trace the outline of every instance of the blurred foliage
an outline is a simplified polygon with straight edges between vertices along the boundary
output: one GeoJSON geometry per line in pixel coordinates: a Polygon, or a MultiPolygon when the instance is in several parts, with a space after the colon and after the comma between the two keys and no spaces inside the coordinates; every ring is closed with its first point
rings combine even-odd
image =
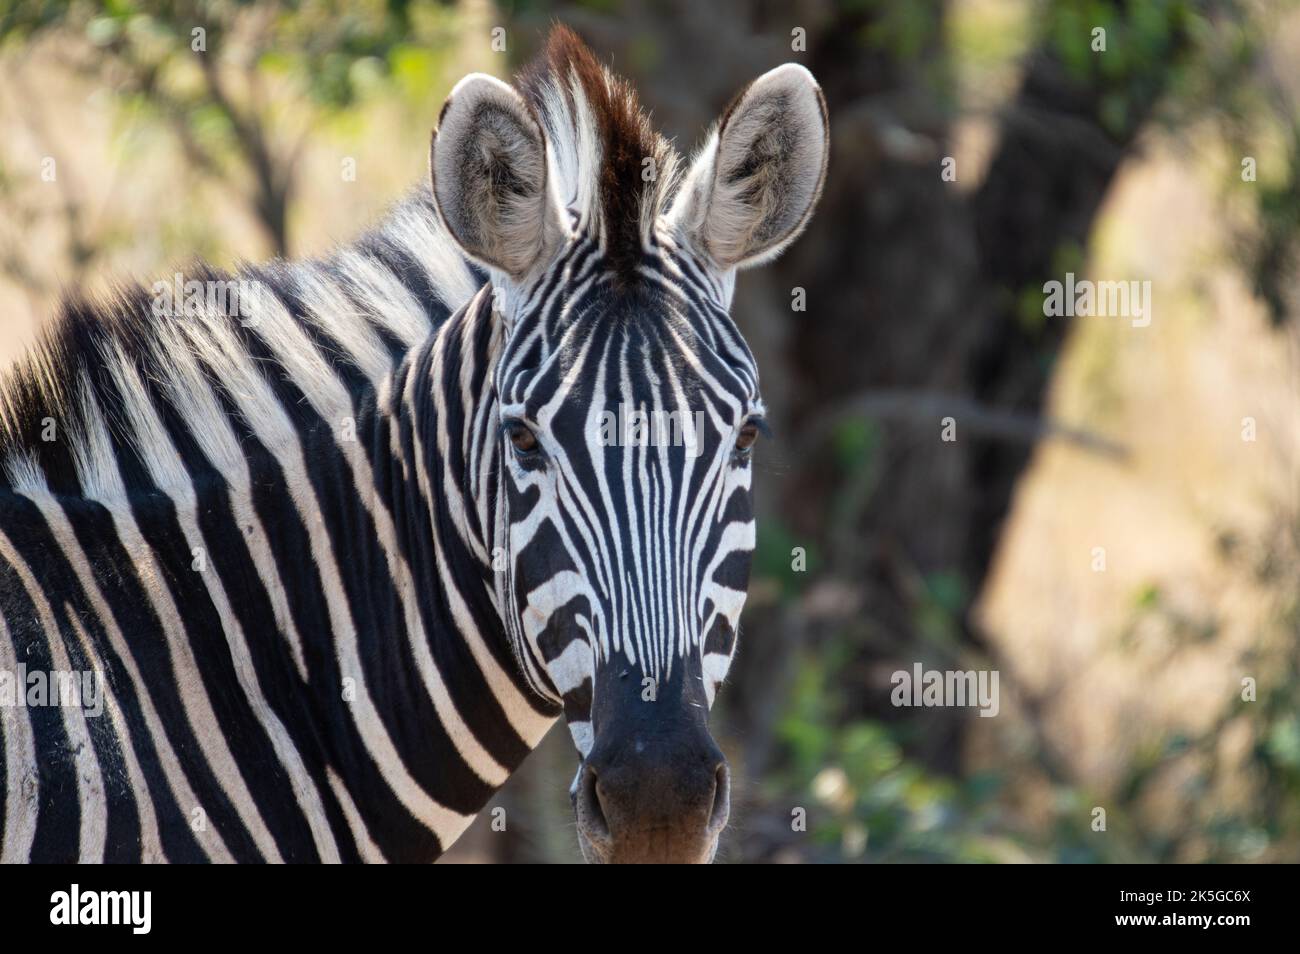
{"type": "Polygon", "coordinates": [[[778,725],[778,737],[789,757],[782,771],[769,781],[769,797],[776,801],[803,800],[803,794],[812,796],[813,806],[808,811],[808,829],[819,848],[811,860],[882,861],[1006,861],[1009,852],[997,833],[999,812],[995,799],[1005,779],[998,773],[982,773],[960,781],[936,776],[904,756],[903,728],[851,717],[854,704],[845,696],[852,691],[839,674],[852,655],[849,646],[832,644],[802,658],[785,715],[778,725]]]}
{"type": "Polygon", "coordinates": [[[1186,85],[1185,73],[1202,68],[1197,57],[1182,55],[1186,45],[1184,39],[1201,15],[1188,0],[1145,0],[1135,3],[1122,0],[1071,0],[1044,5],[1042,30],[1050,40],[1052,48],[1074,78],[1102,91],[1101,113],[1103,126],[1118,137],[1133,121],[1128,104],[1134,99],[1146,99],[1149,87],[1180,89],[1186,85]],[[1090,43],[1080,43],[1082,37],[1090,37],[1090,43]],[[1159,63],[1160,72],[1151,68],[1159,63]]]}
{"type": "Polygon", "coordinates": [[[78,68],[97,73],[114,86],[118,107],[135,122],[149,118],[173,132],[194,169],[232,185],[248,182],[247,202],[277,255],[290,254],[288,214],[297,182],[298,163],[308,134],[330,124],[345,124],[377,97],[391,94],[425,106],[449,51],[458,38],[459,16],[451,4],[389,0],[79,0],[69,3],[18,0],[0,15],[0,48],[33,42],[44,32],[58,30],[78,68]],[[79,36],[79,46],[66,42],[79,36]]]}
{"type": "MultiPolygon", "coordinates": [[[[1294,861],[1300,851],[1300,600],[1291,594],[1277,613],[1274,626],[1241,661],[1241,671],[1256,679],[1257,697],[1228,704],[1204,731],[1193,735],[1177,731],[1157,733],[1136,744],[1114,785],[1102,793],[1043,771],[1052,762],[1033,722],[1020,713],[998,729],[1007,735],[1006,758],[956,778],[936,776],[905,755],[916,721],[888,722],[857,717],[856,697],[867,689],[852,672],[853,637],[847,632],[805,650],[799,660],[790,698],[778,725],[783,767],[769,779],[765,795],[773,804],[812,804],[807,817],[818,848],[808,860],[950,862],[1035,860],[1080,863],[1294,861]],[[1048,817],[1032,825],[1016,815],[1017,789],[1044,784],[1051,790],[1048,817]],[[1226,751],[1222,741],[1233,728],[1243,728],[1252,740],[1243,756],[1226,751]],[[1182,807],[1152,819],[1151,800],[1171,797],[1182,807]],[[1091,826],[1095,807],[1106,810],[1106,831],[1094,831],[1091,826]],[[1246,799],[1223,798],[1223,785],[1251,790],[1246,799]]],[[[1155,634],[1138,635],[1145,620],[1176,638],[1167,643],[1169,663],[1186,645],[1178,635],[1197,641],[1213,639],[1216,628],[1211,620],[1189,620],[1167,605],[1156,585],[1146,585],[1136,593],[1130,623],[1120,638],[1132,651],[1139,641],[1160,644],[1155,634]]],[[[959,582],[937,580],[931,593],[937,620],[958,599],[942,590],[959,582]]],[[[1296,566],[1300,552],[1289,550],[1270,556],[1296,566]]]]}
{"type": "MultiPolygon", "coordinates": [[[[50,28],[79,31],[96,48],[140,70],[179,69],[194,53],[210,52],[224,55],[228,39],[251,41],[240,57],[241,65],[274,76],[291,76],[314,103],[339,108],[351,105],[376,81],[386,79],[425,89],[421,82],[433,75],[429,65],[438,47],[449,44],[456,37],[450,4],[393,0],[114,0],[59,2],[54,0],[16,0],[0,14],[0,42],[27,42],[50,28]],[[241,37],[244,26],[256,26],[256,37],[241,37]],[[204,34],[200,43],[194,31],[201,29],[204,34]]],[[[189,90],[196,100],[203,98],[200,90],[189,90]]]]}
{"type": "MultiPolygon", "coordinates": [[[[920,712],[888,716],[863,713],[862,699],[881,696],[879,673],[862,668],[864,626],[849,620],[800,649],[790,697],[777,724],[780,753],[763,795],[774,819],[789,805],[806,806],[817,849],[789,848],[799,858],[824,861],[990,861],[1126,862],[1295,860],[1300,854],[1300,604],[1286,603],[1240,664],[1259,681],[1256,701],[1225,701],[1216,717],[1199,733],[1133,726],[1134,737],[1115,740],[1115,777],[1105,785],[1085,786],[1044,733],[1044,700],[1033,698],[1011,668],[1002,666],[1004,708],[995,730],[997,758],[971,752],[961,775],[937,774],[909,754],[927,722],[920,712]],[[1097,807],[1106,811],[1106,831],[1091,827],[1097,807]],[[1225,740],[1245,737],[1244,755],[1225,740]]],[[[1238,183],[1253,213],[1238,243],[1242,265],[1276,323],[1290,318],[1300,272],[1300,104],[1264,51],[1281,7],[1231,2],[1063,0],[1031,6],[1027,17],[996,4],[971,5],[950,18],[950,51],[967,82],[997,79],[1004,62],[1025,56],[1054,57],[1081,87],[1099,91],[1100,126],[1117,139],[1127,138],[1136,124],[1154,121],[1166,135],[1222,145],[1231,159],[1228,181],[1238,183]],[[1259,181],[1244,181],[1237,165],[1240,156],[1259,156],[1259,181]],[[1137,115],[1131,103],[1158,99],[1154,116],[1137,115]]],[[[1221,638],[1223,622],[1212,605],[1189,613],[1153,581],[1134,592],[1128,620],[1113,637],[1129,653],[1158,651],[1159,665],[1172,665],[1221,638]]],[[[840,476],[826,502],[833,550],[819,571],[852,579],[854,563],[835,544],[837,529],[851,526],[875,489],[880,455],[891,451],[874,423],[850,421],[833,433],[829,449],[840,476]]],[[[975,658],[964,643],[963,616],[975,595],[961,572],[930,573],[913,589],[911,629],[924,644],[907,646],[908,659],[932,657],[953,668],[970,669],[999,663],[975,658]]],[[[891,50],[902,60],[916,58],[942,7],[882,2],[867,5],[879,14],[857,38],[862,47],[891,50]]],[[[1266,558],[1225,551],[1225,574],[1250,575],[1250,558],[1272,568],[1271,586],[1292,601],[1300,548],[1292,543],[1266,558]]],[[[1016,290],[1013,312],[1029,333],[1044,329],[1041,283],[1016,290]]],[[[1085,273],[1090,248],[1070,240],[1054,250],[1051,274],[1085,273]]],[[[1111,386],[1098,378],[1093,398],[1100,408],[1112,404],[1111,386]]],[[[755,568],[765,576],[775,559],[755,568]]]]}

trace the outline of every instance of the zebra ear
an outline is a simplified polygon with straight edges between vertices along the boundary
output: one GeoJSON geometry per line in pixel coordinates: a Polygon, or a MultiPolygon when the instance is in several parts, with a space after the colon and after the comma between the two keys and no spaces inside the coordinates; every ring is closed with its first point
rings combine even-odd
{"type": "Polygon", "coordinates": [[[430,163],[435,203],[449,231],[469,256],[518,280],[526,279],[534,269],[549,262],[562,244],[563,230],[559,212],[548,185],[545,135],[519,93],[506,84],[485,74],[470,74],[455,86],[444,106],[432,141],[430,163]]]}
{"type": "Polygon", "coordinates": [[[756,265],[773,259],[802,232],[820,195],[826,174],[829,145],[829,129],[824,96],[810,72],[798,64],[785,64],[764,74],[747,87],[724,113],[715,132],[695,159],[670,213],[695,247],[724,269],[756,265]]]}

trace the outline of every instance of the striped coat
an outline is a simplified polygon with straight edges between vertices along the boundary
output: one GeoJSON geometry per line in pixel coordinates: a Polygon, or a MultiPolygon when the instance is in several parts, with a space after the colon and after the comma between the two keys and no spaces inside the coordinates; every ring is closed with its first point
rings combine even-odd
{"type": "Polygon", "coordinates": [[[431,184],[415,190],[372,232],[323,260],[247,267],[231,275],[204,268],[100,302],[70,301],[39,346],[0,388],[0,853],[3,861],[430,861],[451,843],[563,712],[580,758],[572,792],[583,854],[595,861],[711,860],[728,813],[729,772],[705,719],[734,650],[754,537],[749,452],[763,418],[753,358],[727,312],[737,269],[775,256],[803,229],[826,174],[826,108],[808,72],[790,65],[761,76],[735,101],[684,175],[627,88],[562,27],[518,87],[473,75],[453,89],[434,140],[431,184]],[[694,421],[688,447],[594,435],[613,409],[661,409],[694,421]]]}
{"type": "Polygon", "coordinates": [[[557,713],[523,686],[505,641],[485,560],[488,514],[473,506],[491,464],[468,447],[494,345],[486,295],[473,296],[480,278],[450,249],[427,194],[405,201],[378,231],[328,261],[250,271],[246,277],[265,286],[261,312],[246,323],[220,315],[154,319],[143,296],[126,297],[108,316],[71,307],[48,347],[59,370],[30,364],[14,393],[12,419],[57,429],[52,442],[20,431],[7,445],[0,494],[0,669],[102,673],[102,715],[88,717],[85,706],[4,707],[3,860],[428,860],[449,844],[547,729],[557,713]],[[133,339],[146,321],[153,340],[145,350],[133,339]],[[57,373],[57,392],[39,389],[57,373]]]}

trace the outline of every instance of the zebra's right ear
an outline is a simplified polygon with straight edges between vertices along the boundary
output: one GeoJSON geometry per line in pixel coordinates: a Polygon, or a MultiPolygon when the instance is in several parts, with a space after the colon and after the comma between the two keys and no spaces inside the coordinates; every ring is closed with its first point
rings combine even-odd
{"type": "Polygon", "coordinates": [[[545,135],[521,96],[506,83],[478,72],[465,77],[454,88],[444,106],[432,140],[430,162],[435,204],[450,233],[470,257],[521,282],[558,253],[563,241],[562,219],[548,185],[545,135]]]}

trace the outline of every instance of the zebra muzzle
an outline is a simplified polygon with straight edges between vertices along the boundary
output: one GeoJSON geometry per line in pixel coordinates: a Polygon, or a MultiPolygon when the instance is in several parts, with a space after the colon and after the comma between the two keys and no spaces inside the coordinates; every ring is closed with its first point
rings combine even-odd
{"type": "Polygon", "coordinates": [[[729,814],[730,773],[726,762],[713,740],[706,736],[692,747],[654,751],[639,743],[621,747],[615,755],[597,745],[584,765],[574,800],[580,843],[586,860],[599,863],[708,863],[712,860],[729,814]]]}

